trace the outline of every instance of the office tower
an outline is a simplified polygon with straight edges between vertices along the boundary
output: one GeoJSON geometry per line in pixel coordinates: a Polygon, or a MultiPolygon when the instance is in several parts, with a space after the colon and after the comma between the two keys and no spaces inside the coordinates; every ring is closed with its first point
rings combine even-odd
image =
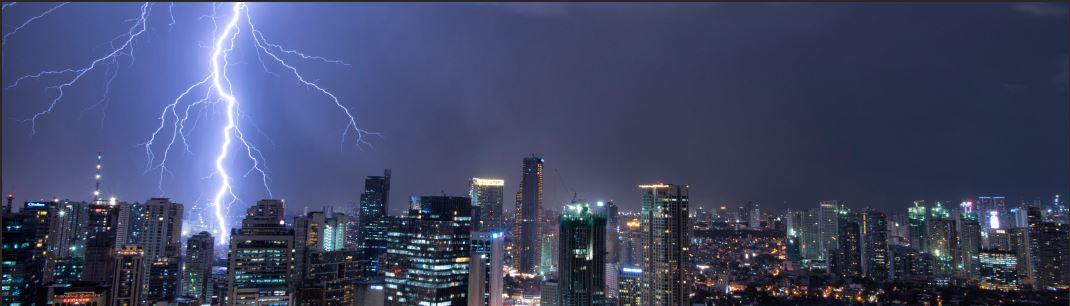
{"type": "Polygon", "coordinates": [[[342,250],[322,251],[311,252],[307,259],[307,278],[296,292],[296,305],[323,306],[346,306],[353,305],[357,297],[358,283],[362,280],[364,264],[361,258],[361,251],[354,249],[340,249],[342,250]]]}
{"type": "Polygon", "coordinates": [[[542,231],[543,233],[540,238],[539,275],[547,277],[554,275],[558,270],[559,257],[558,250],[560,238],[556,230],[554,231],[542,231]]]}
{"type": "Polygon", "coordinates": [[[44,283],[44,270],[46,262],[47,251],[46,246],[48,233],[47,202],[27,202],[22,210],[16,213],[7,212],[3,214],[2,269],[3,289],[0,301],[4,305],[31,305],[38,294],[44,283]]]}
{"type": "Polygon", "coordinates": [[[64,275],[64,271],[55,271],[59,269],[77,269],[79,274],[74,276],[74,280],[79,279],[81,267],[71,266],[76,262],[81,264],[85,254],[86,227],[88,212],[88,203],[65,201],[53,203],[50,224],[47,271],[51,275],[64,275]]]}
{"type": "Polygon", "coordinates": [[[613,201],[607,201],[605,204],[605,214],[607,218],[606,233],[606,237],[607,263],[620,263],[620,255],[619,244],[620,234],[619,213],[618,208],[613,201]]]}
{"type": "Polygon", "coordinates": [[[151,265],[159,257],[170,257],[176,255],[180,243],[183,214],[183,205],[171,202],[169,198],[152,198],[144,204],[144,213],[142,217],[145,221],[144,232],[138,243],[143,246],[145,253],[145,261],[151,265]]]}
{"type": "Polygon", "coordinates": [[[837,201],[834,200],[830,201],[821,201],[817,210],[818,221],[816,225],[819,237],[819,247],[822,253],[826,256],[835,252],[839,246],[837,234],[839,233],[839,218],[840,206],[837,201]]]}
{"type": "Polygon", "coordinates": [[[540,285],[541,290],[540,293],[540,305],[547,306],[557,306],[562,305],[561,302],[559,283],[556,279],[547,279],[542,281],[540,285]]]}
{"type": "MultiPolygon", "coordinates": [[[[85,264],[81,281],[108,282],[111,278],[112,265],[114,262],[112,255],[113,251],[116,247],[116,225],[118,214],[118,206],[107,203],[89,203],[86,230],[85,264]]],[[[140,271],[144,273],[147,270],[143,267],[140,271]]]]}
{"type": "Polygon", "coordinates": [[[690,260],[689,254],[690,242],[689,207],[688,187],[659,183],[639,186],[642,198],[642,209],[641,213],[644,250],[643,263],[643,302],[649,305],[687,305],[690,292],[689,272],[690,260]]]}
{"type": "Polygon", "coordinates": [[[935,263],[934,269],[935,281],[939,285],[946,285],[950,281],[950,277],[954,274],[955,261],[954,254],[958,249],[957,245],[958,237],[954,220],[949,219],[950,214],[940,206],[939,201],[930,211],[930,219],[928,222],[928,253],[932,255],[935,263]]]}
{"type": "Polygon", "coordinates": [[[984,196],[978,198],[977,209],[980,217],[985,219],[981,221],[983,226],[986,231],[1006,228],[1011,224],[1008,211],[1005,204],[1005,198],[998,196],[996,197],[984,196]]]}
{"type": "Polygon", "coordinates": [[[386,265],[384,269],[386,277],[386,305],[467,305],[467,300],[471,237],[471,200],[465,197],[431,196],[415,197],[406,216],[398,218],[396,227],[388,234],[393,241],[388,247],[386,265]]]}
{"type": "MultiPolygon", "coordinates": [[[[169,303],[177,297],[180,284],[181,284],[181,265],[179,257],[169,255],[167,256],[159,256],[149,266],[149,270],[147,282],[147,290],[144,294],[144,299],[150,303],[155,303],[160,302],[169,303]]],[[[178,253],[174,251],[168,250],[167,253],[174,254],[178,253]]]]}
{"type": "MultiPolygon", "coordinates": [[[[183,205],[171,202],[169,198],[152,198],[145,203],[143,216],[144,222],[144,231],[138,242],[144,249],[144,262],[146,266],[143,272],[147,289],[143,297],[150,301],[169,301],[177,295],[177,288],[180,284],[181,274],[177,270],[180,265],[180,244],[183,215],[183,205]]],[[[113,211],[117,211],[120,206],[112,205],[113,211]]],[[[110,240],[114,244],[114,236],[110,240]]],[[[113,227],[112,234],[116,231],[113,227]]]]}
{"type": "Polygon", "coordinates": [[[861,214],[862,220],[862,237],[863,241],[862,256],[862,262],[863,274],[869,278],[877,280],[883,280],[887,278],[888,272],[888,236],[887,234],[888,224],[886,216],[883,212],[869,210],[861,214]]]}
{"type": "Polygon", "coordinates": [[[1036,277],[1035,281],[1037,289],[1054,288],[1065,288],[1070,286],[1070,235],[1070,225],[1045,222],[1038,223],[1037,238],[1038,244],[1034,255],[1037,259],[1035,270],[1036,277]]]}
{"type": "Polygon", "coordinates": [[[1003,229],[993,230],[988,236],[989,245],[982,248],[996,250],[1009,251],[1015,254],[1018,259],[1016,272],[1019,279],[1019,283],[1024,286],[1031,287],[1035,286],[1035,279],[1036,279],[1034,263],[1026,258],[1036,258],[1033,254],[1035,250],[1031,247],[1030,240],[1031,235],[1028,228],[1012,228],[1010,229],[1003,229]]]}
{"type": "Polygon", "coordinates": [[[543,199],[543,158],[533,155],[523,159],[522,170],[522,179],[516,196],[515,223],[513,230],[514,250],[514,264],[521,273],[537,274],[541,254],[540,250],[539,215],[543,199]]]}
{"type": "Polygon", "coordinates": [[[210,303],[209,288],[214,257],[214,239],[210,233],[204,231],[192,236],[187,240],[183,273],[183,283],[182,285],[183,295],[196,298],[202,303],[210,303]]]}
{"type": "Polygon", "coordinates": [[[839,247],[836,251],[836,260],[832,261],[835,265],[834,271],[842,276],[860,276],[862,273],[862,227],[859,223],[858,213],[850,213],[842,209],[839,213],[839,229],[837,234],[839,247]]]}
{"type": "Polygon", "coordinates": [[[290,305],[293,294],[291,280],[293,263],[294,231],[285,225],[283,201],[268,199],[258,201],[255,205],[248,208],[240,229],[232,230],[228,255],[227,284],[226,305],[259,305],[263,304],[290,305]]]}
{"type": "Polygon", "coordinates": [[[586,203],[572,203],[559,218],[559,253],[560,267],[558,275],[561,305],[599,305],[605,303],[605,227],[606,219],[605,215],[593,214],[586,203]]]}
{"type": "Polygon", "coordinates": [[[620,266],[616,263],[606,263],[603,268],[604,278],[604,284],[606,300],[605,304],[610,305],[617,305],[617,295],[619,279],[619,272],[620,266]]]}
{"type": "Polygon", "coordinates": [[[622,266],[631,266],[638,267],[643,265],[643,234],[640,220],[637,218],[628,217],[626,221],[621,228],[620,262],[622,266]]]}
{"type": "Polygon", "coordinates": [[[110,297],[111,305],[116,306],[130,306],[141,305],[141,296],[143,289],[144,250],[137,245],[125,245],[115,251],[114,257],[115,263],[111,265],[115,269],[109,274],[111,287],[110,297]]]}
{"type": "Polygon", "coordinates": [[[924,201],[914,201],[914,206],[908,208],[908,213],[907,217],[910,245],[912,247],[916,250],[923,252],[928,252],[928,236],[927,232],[928,228],[928,213],[924,201]]]}
{"type": "Polygon", "coordinates": [[[472,178],[469,191],[469,195],[472,200],[473,210],[473,230],[491,231],[504,229],[502,222],[504,187],[504,180],[498,179],[492,179],[472,178]]]}
{"type": "Polygon", "coordinates": [[[302,216],[295,216],[293,226],[296,247],[294,256],[295,272],[294,281],[299,283],[304,281],[308,263],[307,258],[316,252],[328,252],[342,250],[344,246],[348,222],[348,218],[343,214],[328,210],[309,212],[302,216]]]}
{"type": "Polygon", "coordinates": [[[472,232],[472,242],[471,247],[472,251],[468,282],[468,306],[499,306],[503,304],[503,285],[504,235],[501,231],[489,232],[472,232]]]}
{"type": "Polygon", "coordinates": [[[897,245],[889,247],[889,257],[891,261],[889,272],[893,280],[923,281],[927,280],[932,274],[933,258],[928,254],[917,250],[911,247],[897,245]]]}
{"type": "Polygon", "coordinates": [[[372,259],[370,272],[379,273],[379,259],[386,251],[386,237],[387,229],[384,219],[389,203],[391,169],[384,169],[384,176],[368,176],[365,180],[364,191],[361,195],[360,203],[359,222],[359,248],[365,252],[365,257],[372,259]]]}
{"type": "Polygon", "coordinates": [[[978,252],[978,267],[979,285],[980,289],[1007,291],[1014,291],[1019,290],[1020,286],[1017,274],[1017,259],[1014,253],[1005,251],[984,249],[978,252]]]}
{"type": "Polygon", "coordinates": [[[978,252],[981,247],[981,226],[979,222],[974,219],[963,218],[959,220],[958,260],[958,276],[971,282],[976,281],[979,274],[978,252]]]}
{"type": "Polygon", "coordinates": [[[144,233],[145,226],[148,222],[144,219],[145,205],[141,203],[126,203],[120,202],[116,204],[117,206],[116,221],[115,226],[116,230],[115,237],[115,246],[121,246],[127,244],[139,244],[144,233]]]}
{"type": "Polygon", "coordinates": [[[618,295],[617,293],[618,305],[623,306],[640,306],[644,305],[642,302],[642,283],[643,269],[636,267],[624,266],[619,269],[618,295]]]}

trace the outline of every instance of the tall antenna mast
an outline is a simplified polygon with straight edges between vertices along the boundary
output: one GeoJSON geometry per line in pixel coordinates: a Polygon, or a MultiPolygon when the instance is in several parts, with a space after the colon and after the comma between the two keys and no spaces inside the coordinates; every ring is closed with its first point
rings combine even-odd
{"type": "Polygon", "coordinates": [[[93,198],[93,202],[95,203],[99,202],[100,198],[100,185],[101,181],[102,161],[102,152],[98,151],[97,159],[96,164],[95,187],[95,191],[93,193],[94,197],[93,198]]]}

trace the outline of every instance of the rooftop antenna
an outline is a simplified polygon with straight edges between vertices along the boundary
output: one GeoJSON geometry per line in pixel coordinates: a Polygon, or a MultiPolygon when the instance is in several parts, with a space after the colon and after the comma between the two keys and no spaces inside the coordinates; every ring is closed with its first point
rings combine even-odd
{"type": "Polygon", "coordinates": [[[93,193],[93,200],[94,204],[100,201],[100,185],[101,181],[102,161],[102,152],[98,151],[96,160],[95,189],[93,193]]]}

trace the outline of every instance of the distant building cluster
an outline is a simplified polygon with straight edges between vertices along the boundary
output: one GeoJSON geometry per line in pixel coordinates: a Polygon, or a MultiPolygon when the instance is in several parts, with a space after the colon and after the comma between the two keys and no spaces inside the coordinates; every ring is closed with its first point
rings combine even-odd
{"type": "Polygon", "coordinates": [[[576,197],[562,205],[544,205],[544,158],[534,155],[523,158],[514,214],[504,212],[504,179],[471,178],[466,196],[412,196],[403,215],[389,215],[391,172],[367,177],[358,204],[347,212],[307,211],[287,219],[283,200],[261,199],[247,209],[239,226],[226,233],[214,232],[186,215],[186,207],[167,198],[152,198],[140,204],[101,198],[99,187],[101,164],[97,162],[97,189],[89,202],[63,200],[27,201],[17,208],[10,193],[3,211],[2,305],[644,305],[797,304],[845,302],[924,304],[952,304],[1020,302],[1066,304],[1070,285],[1070,212],[1058,196],[1050,203],[1035,201],[1011,207],[1003,197],[985,196],[960,202],[916,201],[904,211],[854,210],[839,201],[821,201],[811,210],[775,212],[760,209],[758,203],[748,201],[737,207],[694,205],[689,198],[690,186],[657,182],[637,186],[634,200],[642,205],[638,212],[620,211],[613,201],[590,202],[576,197]],[[183,234],[183,221],[195,231],[183,234]]]}

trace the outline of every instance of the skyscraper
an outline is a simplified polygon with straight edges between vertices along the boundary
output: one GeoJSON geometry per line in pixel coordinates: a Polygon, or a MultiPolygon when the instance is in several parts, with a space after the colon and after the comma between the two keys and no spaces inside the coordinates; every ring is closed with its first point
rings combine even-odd
{"type": "Polygon", "coordinates": [[[204,231],[192,236],[187,240],[183,274],[183,286],[182,284],[183,295],[196,298],[202,303],[209,303],[209,285],[214,257],[214,238],[207,231],[204,231]]]}
{"type": "Polygon", "coordinates": [[[955,261],[955,253],[958,249],[957,243],[958,237],[955,222],[941,205],[938,201],[935,206],[930,210],[930,218],[928,221],[928,253],[932,255],[934,260],[934,269],[935,283],[939,285],[947,285],[954,273],[955,261]]]}
{"type": "Polygon", "coordinates": [[[522,178],[516,198],[516,214],[513,238],[516,244],[513,256],[517,270],[522,273],[537,274],[540,258],[540,235],[539,230],[540,210],[543,198],[543,168],[544,158],[535,155],[523,158],[522,171],[522,178]]]}
{"type": "Polygon", "coordinates": [[[1070,287],[1070,225],[1047,222],[1041,222],[1038,226],[1036,241],[1039,243],[1035,255],[1037,259],[1036,272],[1036,282],[1037,288],[1063,288],[1070,287]]]}
{"type": "Polygon", "coordinates": [[[690,249],[689,202],[688,187],[676,185],[658,183],[639,186],[642,199],[642,208],[641,212],[643,240],[643,302],[647,305],[687,305],[690,293],[690,284],[688,274],[690,263],[689,253],[690,249]]]}
{"type": "Polygon", "coordinates": [[[365,188],[360,200],[359,223],[359,248],[365,252],[366,256],[372,260],[372,270],[378,271],[379,264],[378,257],[386,252],[386,239],[387,227],[384,219],[389,202],[391,173],[390,169],[386,169],[383,176],[368,176],[365,180],[365,188]]]}
{"type": "Polygon", "coordinates": [[[1016,271],[1017,259],[1014,253],[1005,251],[995,250],[980,250],[978,253],[978,266],[979,284],[980,288],[990,290],[1012,291],[1019,290],[1020,285],[1016,271]]]}
{"type": "Polygon", "coordinates": [[[386,277],[386,305],[467,305],[467,300],[471,238],[471,200],[465,197],[431,196],[414,197],[407,215],[398,219],[396,227],[388,234],[393,242],[388,247],[386,265],[383,270],[386,277]]]}
{"type": "MultiPolygon", "coordinates": [[[[90,204],[88,208],[85,260],[85,266],[83,270],[82,280],[87,281],[106,282],[110,279],[111,267],[113,263],[112,250],[117,247],[115,238],[118,206],[98,202],[90,204]]],[[[146,273],[145,266],[138,270],[146,273]]]]}
{"type": "Polygon", "coordinates": [[[473,212],[473,226],[474,230],[490,231],[503,229],[502,218],[503,208],[504,180],[498,179],[492,179],[472,178],[469,191],[469,196],[472,200],[473,212]]]}
{"type": "Polygon", "coordinates": [[[558,275],[560,297],[561,305],[600,305],[605,303],[605,227],[606,219],[605,215],[593,214],[586,203],[572,203],[559,218],[559,255],[560,267],[558,275]]]}
{"type": "Polygon", "coordinates": [[[859,223],[859,215],[855,213],[850,213],[844,210],[839,212],[840,218],[838,222],[840,228],[837,235],[838,237],[839,247],[836,258],[834,262],[836,269],[836,273],[845,276],[860,276],[862,273],[862,227],[859,223]]]}
{"type": "Polygon", "coordinates": [[[304,282],[308,263],[308,258],[316,252],[329,252],[341,250],[344,246],[348,221],[347,216],[329,210],[308,212],[303,216],[294,217],[293,229],[295,234],[295,282],[304,282]]]}
{"type": "Polygon", "coordinates": [[[503,283],[504,235],[501,231],[489,232],[472,232],[472,252],[468,283],[468,306],[502,306],[503,283]]]}
{"type": "Polygon", "coordinates": [[[115,268],[110,273],[110,283],[112,287],[110,294],[111,305],[120,306],[132,306],[141,305],[141,296],[143,289],[144,273],[141,271],[145,268],[143,263],[144,255],[143,249],[137,245],[124,245],[115,252],[115,263],[111,266],[115,268]]]}
{"type": "Polygon", "coordinates": [[[183,214],[183,205],[178,203],[173,203],[167,198],[153,198],[145,203],[142,218],[146,221],[145,224],[144,232],[139,242],[144,247],[145,253],[145,258],[147,262],[154,262],[156,257],[167,256],[172,256],[176,254],[168,254],[168,251],[177,252],[177,247],[180,243],[183,214]]]}
{"type": "MultiPolygon", "coordinates": [[[[144,298],[155,300],[169,300],[176,296],[181,277],[177,270],[178,265],[183,214],[183,205],[171,202],[169,198],[152,198],[144,204],[144,213],[142,217],[145,221],[144,231],[139,243],[144,249],[144,261],[145,267],[143,271],[147,288],[144,298]],[[169,286],[164,288],[158,286],[169,286]]],[[[113,211],[117,211],[120,207],[112,204],[113,211]]],[[[108,241],[114,243],[114,236],[108,241]]]]}
{"type": "Polygon", "coordinates": [[[916,250],[923,252],[928,252],[927,241],[928,243],[928,236],[927,232],[928,228],[928,213],[924,201],[914,201],[914,206],[908,208],[908,213],[907,217],[910,245],[912,247],[916,250]]]}
{"type": "Polygon", "coordinates": [[[43,288],[44,269],[46,260],[48,231],[46,202],[27,202],[22,210],[16,213],[7,212],[3,214],[2,283],[3,288],[1,301],[3,305],[31,305],[39,290],[43,288]]]}
{"type": "Polygon", "coordinates": [[[883,212],[868,210],[862,214],[862,235],[863,241],[862,256],[863,274],[871,279],[882,280],[886,279],[888,275],[888,255],[887,234],[888,224],[886,216],[883,212]]]}
{"type": "Polygon", "coordinates": [[[288,305],[292,303],[293,289],[291,279],[293,263],[294,235],[293,230],[285,225],[283,215],[284,209],[282,201],[269,199],[258,201],[255,205],[248,208],[240,229],[232,230],[228,258],[227,305],[288,305]]]}
{"type": "Polygon", "coordinates": [[[838,235],[840,229],[839,225],[840,215],[839,217],[840,205],[834,200],[820,202],[815,215],[818,219],[816,223],[818,246],[823,258],[827,258],[828,254],[832,254],[839,248],[838,235]]]}
{"type": "Polygon", "coordinates": [[[977,280],[979,273],[978,253],[981,246],[980,242],[981,236],[980,237],[981,228],[980,223],[976,220],[965,218],[959,218],[959,224],[958,261],[958,267],[957,265],[958,276],[972,282],[977,280]]]}
{"type": "Polygon", "coordinates": [[[643,306],[642,299],[642,279],[643,271],[641,268],[629,266],[622,266],[619,271],[618,294],[617,294],[619,306],[643,306]]]}

